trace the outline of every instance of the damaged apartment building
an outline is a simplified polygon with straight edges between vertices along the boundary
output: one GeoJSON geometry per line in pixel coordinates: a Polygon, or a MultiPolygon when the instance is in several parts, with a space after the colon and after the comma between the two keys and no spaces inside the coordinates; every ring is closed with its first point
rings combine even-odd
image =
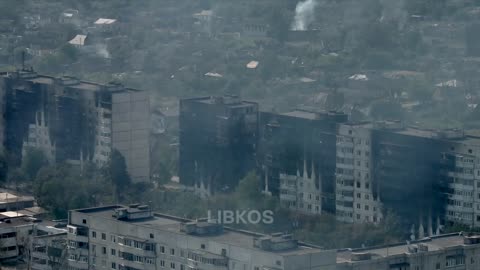
{"type": "Polygon", "coordinates": [[[459,130],[427,130],[405,126],[398,122],[379,122],[375,123],[348,123],[339,125],[337,138],[336,207],[337,220],[354,223],[367,222],[379,223],[386,212],[391,211],[401,218],[401,222],[408,226],[412,226],[412,235],[424,236],[438,234],[445,224],[461,224],[471,227],[480,227],[480,181],[480,138],[476,134],[459,130]]]}
{"type": "Polygon", "coordinates": [[[236,96],[225,96],[221,97],[209,97],[186,99],[180,100],[180,152],[179,171],[181,184],[192,186],[203,196],[208,196],[215,192],[220,191],[228,192],[235,188],[240,180],[249,172],[255,169],[255,161],[258,127],[258,104],[241,100],[236,96]]]}
{"type": "Polygon", "coordinates": [[[0,95],[3,96],[1,107],[3,113],[2,128],[0,136],[5,150],[20,164],[22,157],[30,147],[42,150],[51,163],[66,162],[82,165],[86,161],[92,161],[100,166],[105,165],[109,160],[113,149],[118,150],[125,158],[129,174],[134,182],[148,181],[150,177],[150,118],[148,92],[126,88],[119,84],[112,83],[105,85],[82,81],[72,77],[54,77],[39,75],[29,70],[19,70],[19,71],[0,74],[0,95]]]}
{"type": "Polygon", "coordinates": [[[258,112],[258,104],[240,101],[237,97],[208,97],[182,100],[180,115],[180,176],[183,183],[204,192],[228,191],[235,188],[239,180],[249,172],[255,170],[261,179],[263,192],[279,198],[283,206],[301,214],[318,215],[325,213],[334,213],[339,221],[351,223],[380,223],[390,211],[399,217],[404,226],[411,226],[413,235],[421,237],[440,233],[445,224],[461,224],[471,227],[480,227],[480,135],[472,131],[454,130],[430,130],[407,126],[397,121],[369,122],[350,122],[346,114],[330,111],[321,111],[305,107],[286,113],[258,112]]]}
{"type": "Polygon", "coordinates": [[[304,108],[285,113],[279,113],[262,112],[260,116],[260,138],[258,159],[265,192],[279,197],[285,207],[308,214],[321,214],[323,210],[331,213],[335,212],[335,152],[336,128],[337,124],[347,121],[348,115],[341,113],[320,111],[304,108]]]}

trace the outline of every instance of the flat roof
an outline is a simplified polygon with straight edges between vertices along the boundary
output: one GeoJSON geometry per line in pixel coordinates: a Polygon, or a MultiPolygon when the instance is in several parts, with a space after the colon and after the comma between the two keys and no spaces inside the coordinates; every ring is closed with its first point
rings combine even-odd
{"type": "Polygon", "coordinates": [[[34,197],[32,196],[17,196],[11,193],[5,192],[0,192],[0,204],[4,204],[8,203],[17,202],[34,201],[34,197]]]}
{"type": "Polygon", "coordinates": [[[0,228],[4,228],[15,227],[29,224],[33,224],[33,220],[29,220],[28,218],[24,217],[15,217],[11,218],[2,218],[0,222],[0,228]],[[7,222],[5,221],[10,220],[7,222]]]}
{"type": "MultiPolygon", "coordinates": [[[[351,263],[355,263],[358,261],[352,261],[352,254],[357,253],[367,253],[372,255],[372,260],[378,259],[385,258],[392,256],[404,254],[410,254],[408,250],[409,245],[406,243],[401,244],[379,247],[368,248],[364,249],[348,250],[339,250],[337,253],[337,263],[343,263],[347,262],[351,263]]],[[[428,247],[428,252],[442,250],[451,247],[464,246],[464,236],[457,233],[453,234],[441,235],[410,243],[411,245],[422,244],[428,247]]],[[[363,261],[359,261],[360,263],[363,261]]]]}
{"type": "MultiPolygon", "coordinates": [[[[187,235],[180,231],[182,223],[191,222],[192,220],[185,219],[157,213],[151,218],[127,221],[123,220],[118,220],[112,215],[116,212],[114,210],[118,208],[129,208],[125,206],[115,205],[117,206],[112,206],[93,208],[74,210],[71,211],[109,220],[114,220],[118,222],[123,222],[153,229],[181,235],[187,235]]],[[[226,227],[224,227],[223,233],[216,235],[207,235],[203,236],[193,235],[188,235],[189,236],[231,245],[256,250],[262,252],[273,253],[281,255],[293,255],[315,253],[322,251],[322,249],[305,245],[299,244],[298,248],[281,251],[267,251],[254,247],[254,239],[261,236],[266,236],[262,234],[238,230],[226,227]]]]}
{"type": "Polygon", "coordinates": [[[321,117],[327,116],[325,117],[332,116],[345,115],[344,113],[333,111],[315,110],[314,108],[306,107],[301,107],[303,108],[298,108],[292,111],[280,114],[280,115],[294,117],[306,119],[311,120],[319,120],[324,119],[321,117]]]}
{"type": "Polygon", "coordinates": [[[317,120],[318,118],[316,113],[304,111],[296,110],[294,110],[294,111],[286,113],[281,114],[281,115],[300,118],[311,120],[317,120]]]}
{"type": "Polygon", "coordinates": [[[394,131],[393,132],[395,133],[408,135],[418,137],[431,138],[435,138],[438,136],[438,132],[436,131],[423,129],[411,127],[406,127],[406,128],[394,131]]]}
{"type": "MultiPolygon", "coordinates": [[[[103,89],[103,87],[108,87],[110,84],[103,84],[82,80],[78,79],[74,77],[67,76],[63,77],[56,77],[38,74],[34,72],[26,71],[19,70],[14,72],[0,72],[0,76],[4,77],[8,77],[17,74],[22,74],[19,78],[21,80],[27,81],[40,84],[44,84],[53,85],[58,81],[65,80],[65,81],[72,80],[76,82],[70,84],[66,83],[65,87],[90,91],[99,91],[103,89]],[[27,76],[22,79],[22,75],[27,76]]],[[[146,90],[134,89],[122,86],[121,84],[121,88],[109,90],[114,93],[118,92],[138,92],[146,90]]]]}
{"type": "Polygon", "coordinates": [[[206,97],[201,97],[191,98],[181,99],[181,101],[198,102],[198,103],[209,104],[221,104],[226,106],[235,108],[236,107],[252,106],[251,105],[257,104],[256,102],[246,101],[237,96],[208,96],[206,97]]]}

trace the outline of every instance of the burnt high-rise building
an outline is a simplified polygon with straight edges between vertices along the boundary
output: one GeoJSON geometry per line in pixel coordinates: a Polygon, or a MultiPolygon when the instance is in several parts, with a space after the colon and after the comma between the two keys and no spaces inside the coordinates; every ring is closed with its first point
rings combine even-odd
{"type": "Polygon", "coordinates": [[[180,150],[179,173],[181,183],[190,186],[195,186],[198,191],[202,191],[207,195],[217,191],[229,191],[235,188],[240,180],[250,171],[254,170],[258,128],[258,103],[242,101],[238,96],[224,96],[222,97],[209,97],[185,99],[180,101],[180,150]]]}
{"type": "Polygon", "coordinates": [[[3,122],[1,135],[4,148],[13,160],[20,164],[22,157],[30,147],[42,150],[51,163],[64,162],[71,162],[78,164],[87,161],[92,161],[100,166],[107,163],[113,149],[117,149],[125,158],[128,171],[133,181],[148,181],[150,174],[150,151],[149,147],[150,129],[150,120],[148,92],[126,88],[118,84],[103,85],[82,81],[72,77],[64,77],[58,78],[40,75],[30,71],[22,71],[0,74],[0,91],[4,98],[2,102],[3,122]]]}
{"type": "Polygon", "coordinates": [[[348,116],[342,113],[319,111],[308,108],[306,109],[299,109],[286,113],[274,113],[262,112],[260,116],[260,138],[258,160],[265,191],[275,196],[279,196],[285,207],[309,214],[319,214],[324,211],[329,212],[335,212],[335,178],[336,134],[337,124],[348,120],[348,116]]]}
{"type": "Polygon", "coordinates": [[[439,233],[443,225],[456,223],[474,227],[480,226],[480,193],[476,192],[480,185],[479,154],[480,138],[477,134],[460,130],[429,130],[406,126],[399,122],[376,122],[374,123],[347,123],[339,126],[337,140],[337,157],[336,214],[338,220],[355,223],[369,222],[378,223],[387,215],[393,213],[406,228],[412,227],[414,232],[420,237],[439,233]]]}

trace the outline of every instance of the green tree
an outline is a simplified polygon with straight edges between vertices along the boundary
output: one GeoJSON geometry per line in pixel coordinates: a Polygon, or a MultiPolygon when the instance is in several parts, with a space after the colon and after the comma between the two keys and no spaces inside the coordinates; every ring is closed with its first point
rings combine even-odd
{"type": "Polygon", "coordinates": [[[131,180],[130,176],[127,171],[127,167],[125,159],[123,155],[115,148],[112,152],[110,160],[106,167],[104,169],[104,177],[114,185],[115,189],[115,195],[117,196],[117,200],[123,198],[124,192],[131,184],[131,180]]]}
{"type": "Polygon", "coordinates": [[[48,161],[44,154],[41,150],[30,147],[26,149],[26,153],[22,160],[22,164],[21,167],[23,171],[29,179],[29,180],[33,181],[35,178],[39,170],[44,166],[48,165],[48,161]]]}

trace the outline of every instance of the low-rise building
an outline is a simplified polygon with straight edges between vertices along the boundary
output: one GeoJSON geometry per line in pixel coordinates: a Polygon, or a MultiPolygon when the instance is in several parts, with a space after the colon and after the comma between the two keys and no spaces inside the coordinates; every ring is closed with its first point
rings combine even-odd
{"type": "Polygon", "coordinates": [[[293,269],[310,270],[335,270],[335,251],[326,251],[313,246],[300,243],[293,239],[291,235],[280,234],[264,235],[243,231],[239,231],[224,227],[220,224],[197,221],[193,222],[188,220],[165,215],[152,213],[148,206],[132,205],[128,207],[118,205],[76,210],[70,211],[68,225],[68,261],[69,269],[98,269],[102,268],[126,270],[153,269],[163,269],[244,270],[289,270],[293,269]]]}
{"type": "Polygon", "coordinates": [[[31,207],[34,207],[35,201],[34,197],[30,196],[18,196],[8,192],[0,192],[0,212],[15,211],[20,210],[31,207]]]}
{"type": "Polygon", "coordinates": [[[30,254],[30,262],[32,270],[57,270],[66,269],[67,265],[67,251],[66,247],[67,243],[67,231],[65,225],[63,227],[55,226],[36,226],[34,231],[35,233],[32,237],[32,242],[30,254]]]}
{"type": "Polygon", "coordinates": [[[480,250],[480,236],[465,236],[455,233],[456,234],[442,235],[424,239],[420,241],[380,247],[352,250],[351,249],[341,250],[337,252],[337,270],[409,270],[432,269],[439,270],[449,269],[462,270],[473,270],[480,269],[480,262],[479,258],[480,250]]]}

